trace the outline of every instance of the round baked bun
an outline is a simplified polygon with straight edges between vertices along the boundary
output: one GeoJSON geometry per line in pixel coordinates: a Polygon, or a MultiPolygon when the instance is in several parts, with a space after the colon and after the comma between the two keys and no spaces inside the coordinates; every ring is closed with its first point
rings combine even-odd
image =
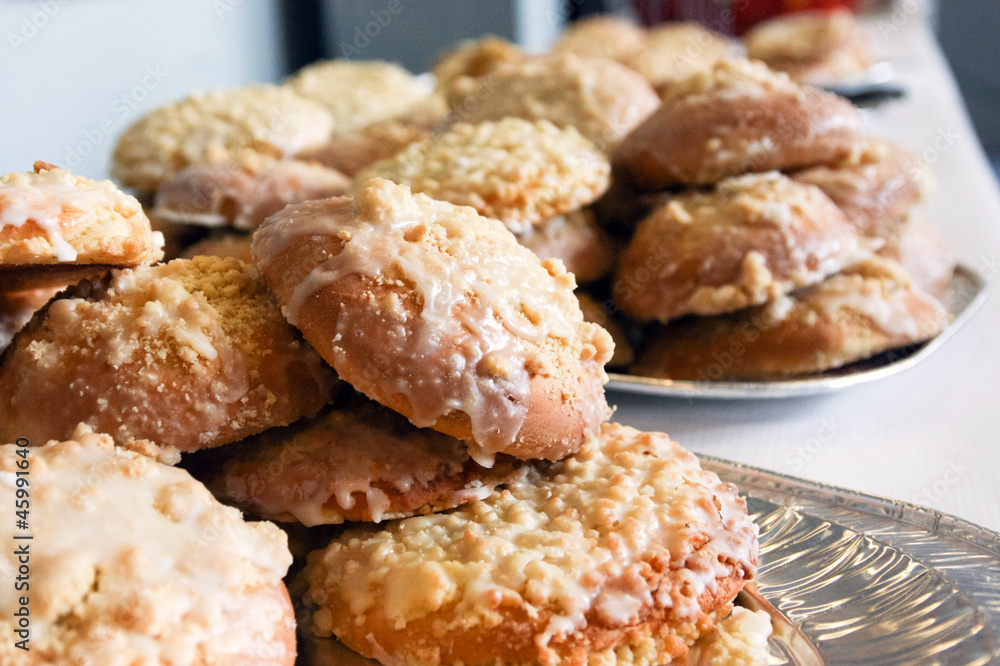
{"type": "Polygon", "coordinates": [[[351,180],[342,173],[321,165],[294,160],[275,160],[254,155],[246,155],[238,161],[215,164],[192,165],[162,184],[155,197],[155,205],[152,214],[161,222],[213,227],[227,227],[244,231],[252,231],[269,216],[291,203],[340,195],[349,191],[351,180]]]}
{"type": "Polygon", "coordinates": [[[109,181],[95,181],[83,178],[44,162],[37,161],[32,172],[0,175],[0,284],[5,291],[64,285],[105,271],[113,267],[128,267],[155,262],[162,258],[163,239],[152,231],[149,221],[137,200],[121,191],[109,181]]]}
{"type": "Polygon", "coordinates": [[[373,177],[384,178],[439,200],[473,207],[483,216],[499,219],[514,233],[525,233],[533,226],[591,203],[607,190],[610,180],[610,165],[607,158],[573,128],[560,128],[547,121],[529,121],[517,118],[506,118],[500,121],[475,124],[458,123],[442,134],[410,146],[392,158],[375,163],[358,174],[355,181],[356,190],[373,177]]]}
{"type": "Polygon", "coordinates": [[[642,189],[659,189],[678,184],[707,184],[744,173],[794,169],[832,163],[848,155],[863,133],[863,123],[859,112],[848,101],[815,88],[800,86],[781,73],[773,72],[761,63],[742,60],[721,60],[711,67],[669,86],[660,108],[627,136],[613,153],[612,160],[617,173],[642,189]]]}
{"type": "Polygon", "coordinates": [[[369,397],[405,415],[418,427],[430,427],[467,442],[473,459],[487,467],[496,453],[505,453],[520,458],[558,459],[576,450],[609,414],[602,388],[607,379],[603,367],[614,347],[606,331],[584,321],[572,292],[575,282],[559,262],[540,260],[497,221],[479,216],[475,210],[411,194],[409,188],[379,178],[368,181],[353,198],[338,198],[292,205],[267,220],[254,235],[252,250],[255,263],[289,319],[348,383],[369,397]]]}
{"type": "Polygon", "coordinates": [[[729,612],[733,598],[754,575],[757,558],[756,528],[734,486],[701,469],[695,457],[661,433],[645,433],[617,424],[608,424],[574,456],[530,470],[526,479],[449,513],[405,519],[378,530],[350,530],[310,556],[304,573],[309,585],[305,598],[315,633],[336,636],[353,650],[387,664],[487,666],[494,664],[616,663],[616,655],[639,649],[650,654],[649,664],[663,664],[686,653],[688,645],[729,612]]]}
{"type": "Polygon", "coordinates": [[[840,210],[817,188],[797,183],[776,172],[729,178],[708,193],[693,192],[670,197],[641,222],[619,262],[611,294],[623,313],[643,321],[657,320],[663,322],[687,314],[718,314],[764,303],[790,291],[822,280],[858,257],[859,246],[856,231],[840,210]]]}
{"type": "Polygon", "coordinates": [[[296,657],[294,612],[282,579],[292,562],[283,533],[270,523],[246,523],[237,510],[223,506],[185,471],[162,465],[139,454],[114,448],[111,438],[80,428],[69,441],[18,449],[13,443],[0,446],[0,473],[12,482],[0,484],[0,498],[13,512],[17,499],[15,473],[30,481],[29,528],[16,530],[13,518],[0,531],[7,545],[0,556],[0,568],[13,573],[26,562],[19,548],[30,558],[30,587],[17,592],[13,579],[0,590],[0,663],[11,666],[50,664],[105,666],[132,664],[187,664],[193,666],[293,666],[296,657]],[[23,638],[15,611],[25,606],[24,597],[30,598],[30,638],[24,651],[14,645],[23,638]],[[28,534],[32,540],[16,540],[28,534]]]}
{"type": "Polygon", "coordinates": [[[197,256],[210,256],[224,258],[234,258],[247,263],[252,263],[251,246],[251,235],[226,232],[218,232],[209,235],[186,247],[181,254],[181,258],[191,259],[197,256]]]}
{"type": "Polygon", "coordinates": [[[184,168],[197,164],[228,162],[248,153],[281,159],[327,142],[333,127],[330,114],[324,107],[285,88],[257,84],[241,88],[199,93],[156,109],[141,118],[122,135],[114,151],[112,175],[122,185],[147,193],[155,192],[163,182],[173,177],[184,168]]]}
{"type": "Polygon", "coordinates": [[[691,75],[708,69],[717,62],[727,57],[731,50],[730,42],[725,37],[694,22],[671,22],[659,26],[646,33],[639,49],[625,63],[646,78],[661,95],[666,93],[671,85],[691,75]]]}
{"type": "Polygon", "coordinates": [[[496,36],[487,36],[480,39],[462,41],[453,48],[445,51],[438,57],[432,70],[439,90],[445,90],[461,79],[480,79],[506,67],[519,65],[533,58],[514,44],[496,36]]]}
{"type": "Polygon", "coordinates": [[[819,284],[758,307],[723,316],[681,319],[660,329],[641,352],[631,374],[682,380],[763,379],[819,372],[838,367],[899,347],[920,342],[937,335],[947,323],[947,316],[940,303],[920,289],[895,261],[874,257],[857,264],[819,284]]]}
{"type": "Polygon", "coordinates": [[[219,446],[315,414],[329,401],[336,375],[287,323],[253,267],[233,259],[200,257],[156,266],[114,272],[105,278],[84,282],[61,293],[19,333],[0,361],[0,441],[24,436],[37,443],[69,437],[80,422],[112,435],[118,444],[150,439],[157,446],[147,452],[174,463],[179,452],[219,446]]]}
{"type": "Polygon", "coordinates": [[[788,73],[791,78],[798,81],[819,84],[834,82],[838,79],[861,72],[872,63],[871,47],[866,35],[851,11],[845,9],[833,11],[806,11],[778,17],[758,24],[745,35],[744,42],[748,57],[765,62],[772,69],[788,73]]]}
{"type": "Polygon", "coordinates": [[[882,237],[891,234],[896,227],[906,220],[912,207],[921,201],[930,188],[931,178],[926,164],[918,156],[891,142],[879,139],[867,139],[842,160],[830,165],[814,167],[790,175],[794,180],[819,187],[836,203],[862,235],[882,237]]]}
{"type": "Polygon", "coordinates": [[[495,486],[519,477],[522,462],[501,455],[492,469],[485,469],[472,461],[463,442],[433,430],[416,428],[401,415],[363,398],[285,428],[273,429],[238,444],[207,452],[197,464],[206,474],[194,473],[222,500],[256,516],[285,522],[296,521],[308,526],[354,522],[375,522],[446,510],[488,496],[495,486]]]}
{"type": "Polygon", "coordinates": [[[340,133],[353,131],[375,122],[402,115],[424,100],[431,91],[412,74],[398,65],[381,61],[354,61],[346,59],[336,59],[315,63],[302,69],[284,84],[287,88],[324,106],[333,118],[333,132],[340,133]]]}
{"type": "Polygon", "coordinates": [[[602,58],[586,58],[567,53],[559,53],[528,61],[518,66],[505,68],[482,80],[480,87],[449,98],[453,111],[461,121],[472,124],[512,117],[534,120],[547,120],[558,126],[575,128],[600,149],[607,152],[659,106],[659,98],[648,82],[640,75],[619,63],[602,58]]]}

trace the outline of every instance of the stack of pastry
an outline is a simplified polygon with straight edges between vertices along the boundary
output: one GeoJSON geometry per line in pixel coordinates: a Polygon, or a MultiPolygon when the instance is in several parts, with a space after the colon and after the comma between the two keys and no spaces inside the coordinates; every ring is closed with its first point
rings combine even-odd
{"type": "MultiPolygon", "coordinates": [[[[34,275],[85,270],[91,275],[56,295],[18,332],[0,360],[0,459],[4,475],[0,498],[14,506],[17,470],[30,470],[33,536],[46,544],[35,560],[32,654],[57,663],[294,663],[293,608],[282,580],[293,561],[284,535],[267,522],[247,523],[238,512],[288,524],[302,568],[290,582],[312,656],[331,649],[332,635],[357,653],[385,664],[660,663],[683,657],[700,638],[703,651],[739,649],[758,661],[767,657],[768,619],[741,609],[731,616],[733,598],[756,573],[758,532],[734,486],[701,469],[694,457],[661,433],[645,433],[611,422],[603,387],[614,344],[601,326],[585,322],[573,291],[576,281],[559,260],[543,260],[518,243],[508,224],[536,224],[584,205],[606,184],[607,164],[580,135],[544,121],[481,124],[477,140],[503,144],[508,131],[543,158],[530,174],[545,195],[507,208],[501,195],[489,203],[511,214],[506,223],[377,177],[355,185],[353,196],[312,199],[287,206],[264,221],[251,236],[252,265],[231,257],[198,256],[158,264],[153,232],[137,201],[106,183],[93,183],[40,164],[34,174],[14,174],[0,184],[0,215],[25,219],[13,230],[44,249],[63,240],[82,258],[85,238],[100,244],[126,214],[134,218],[130,240],[150,246],[144,256],[92,264],[56,257],[56,270],[36,268],[47,251],[6,267],[20,284],[36,286],[34,275]],[[582,151],[573,180],[558,172],[563,146],[582,151]]],[[[0,621],[5,663],[30,663],[14,645],[17,623],[0,621]]],[[[8,586],[0,601],[10,619],[18,602],[8,586]]],[[[503,163],[488,181],[505,193],[503,163]]],[[[483,166],[469,160],[469,179],[483,166]]],[[[15,568],[16,553],[0,561],[15,568]]]]}

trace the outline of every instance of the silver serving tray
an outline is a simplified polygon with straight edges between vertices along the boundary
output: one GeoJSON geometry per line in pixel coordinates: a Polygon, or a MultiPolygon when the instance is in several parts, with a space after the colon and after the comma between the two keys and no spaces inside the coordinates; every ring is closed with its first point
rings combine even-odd
{"type": "Polygon", "coordinates": [[[971,319],[987,298],[986,285],[982,278],[970,268],[959,265],[940,299],[952,320],[943,332],[928,342],[889,351],[868,359],[820,374],[767,381],[694,381],[659,379],[610,372],[607,390],[672,397],[711,399],[764,399],[793,397],[829,393],[890,376],[911,368],[936,351],[971,319]]]}
{"type": "MultiPolygon", "coordinates": [[[[770,664],[811,665],[980,664],[1000,663],[1000,534],[927,508],[818,484],[706,456],[699,456],[703,467],[738,485],[760,530],[761,561],[756,582],[739,595],[738,604],[770,612],[774,632],[770,642],[770,664]]],[[[300,664],[312,666],[369,666],[378,664],[355,654],[334,640],[302,638],[300,664]]]]}

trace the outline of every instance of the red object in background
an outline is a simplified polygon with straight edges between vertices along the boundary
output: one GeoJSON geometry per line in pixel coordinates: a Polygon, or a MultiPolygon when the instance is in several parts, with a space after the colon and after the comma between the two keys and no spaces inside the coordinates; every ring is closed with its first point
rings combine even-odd
{"type": "Polygon", "coordinates": [[[648,26],[667,21],[696,21],[718,32],[734,35],[740,35],[760,21],[785,13],[815,9],[830,10],[840,8],[854,9],[859,0],[632,0],[641,20],[648,26]]]}

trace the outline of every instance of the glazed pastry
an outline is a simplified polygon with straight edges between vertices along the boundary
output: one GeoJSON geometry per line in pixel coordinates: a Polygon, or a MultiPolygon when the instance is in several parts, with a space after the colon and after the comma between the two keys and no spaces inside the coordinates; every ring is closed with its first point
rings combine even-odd
{"type": "Polygon", "coordinates": [[[0,282],[5,292],[62,285],[118,267],[136,266],[157,261],[162,257],[163,238],[152,231],[149,220],[136,199],[120,191],[109,181],[92,181],[40,161],[35,163],[33,172],[0,175],[0,282]]]}
{"type": "Polygon", "coordinates": [[[253,231],[267,217],[291,203],[341,195],[349,190],[352,181],[340,172],[321,165],[299,161],[263,159],[258,156],[245,156],[239,162],[194,165],[183,170],[162,184],[156,195],[152,213],[159,221],[210,227],[228,227],[244,231],[253,231]]]}
{"type": "Polygon", "coordinates": [[[516,118],[506,118],[497,122],[486,122],[476,125],[460,123],[432,139],[412,145],[394,157],[374,164],[357,175],[355,182],[356,189],[374,177],[385,178],[436,199],[473,207],[483,216],[499,219],[513,232],[522,233],[551,218],[577,209],[593,201],[608,188],[610,177],[610,166],[605,156],[573,128],[562,129],[545,120],[532,122],[516,118]]]}
{"type": "Polygon", "coordinates": [[[506,117],[517,117],[529,120],[547,120],[559,126],[573,127],[603,151],[608,151],[655,110],[659,104],[659,98],[646,80],[623,65],[603,58],[582,58],[569,53],[560,53],[529,61],[517,67],[507,68],[484,80],[477,89],[449,98],[454,113],[460,121],[471,123],[500,120],[506,117]]]}
{"type": "Polygon", "coordinates": [[[673,322],[661,329],[641,353],[631,373],[643,376],[688,380],[746,379],[754,380],[819,372],[838,367],[898,347],[923,341],[937,335],[948,321],[942,306],[913,283],[912,278],[895,262],[877,257],[857,264],[819,284],[772,301],[765,305],[720,317],[689,318],[673,322]]]}
{"type": "Polygon", "coordinates": [[[492,469],[484,469],[472,461],[463,442],[429,429],[417,429],[400,415],[364,398],[285,428],[272,429],[241,443],[205,453],[201,466],[208,472],[202,479],[215,496],[255,516],[282,521],[296,521],[308,526],[354,522],[375,522],[446,510],[488,496],[496,486],[524,476],[521,462],[500,456],[492,469]]]}
{"type": "Polygon", "coordinates": [[[599,279],[608,273],[614,260],[614,244],[596,221],[590,209],[582,209],[555,217],[533,227],[523,234],[517,234],[518,242],[531,250],[541,259],[559,259],[578,282],[589,282],[599,279]]]}
{"type": "Polygon", "coordinates": [[[767,302],[791,290],[819,282],[857,258],[859,246],[855,230],[845,216],[818,188],[799,184],[780,174],[774,173],[736,177],[722,182],[711,192],[681,194],[669,198],[639,225],[617,268],[612,295],[622,312],[639,320],[664,322],[686,314],[720,314],[767,302]]]}
{"type": "Polygon", "coordinates": [[[898,261],[911,276],[918,286],[931,295],[940,296],[951,280],[956,267],[956,261],[941,233],[925,219],[917,215],[911,215],[907,220],[896,226],[886,238],[886,244],[876,252],[881,256],[898,261]]]}
{"type": "Polygon", "coordinates": [[[646,30],[624,19],[609,15],[594,15],[575,21],[568,26],[552,49],[555,53],[564,52],[586,57],[600,57],[618,61],[624,64],[629,64],[633,57],[645,47],[646,30]]]}
{"type": "Polygon", "coordinates": [[[868,139],[841,161],[827,166],[820,166],[795,173],[791,177],[797,181],[819,187],[836,203],[862,235],[885,236],[905,220],[911,208],[923,199],[930,186],[930,175],[926,164],[917,156],[896,144],[881,139],[868,139]]]}
{"type": "Polygon", "coordinates": [[[756,528],[734,486],[701,469],[695,457],[661,433],[644,433],[616,424],[605,424],[600,434],[569,459],[530,470],[526,479],[449,513],[405,519],[377,531],[349,530],[323,550],[311,554],[304,574],[309,586],[305,598],[314,632],[322,636],[332,634],[355,651],[386,664],[485,666],[495,664],[630,664],[629,654],[643,653],[649,658],[635,663],[662,664],[685,654],[690,644],[729,612],[732,599],[754,574],[757,557],[756,528]]]}
{"type": "Polygon", "coordinates": [[[769,20],[756,26],[743,37],[748,57],[763,61],[772,69],[785,72],[794,80],[816,84],[829,83],[862,71],[872,63],[871,48],[867,37],[852,13],[848,10],[799,12],[769,20]]]}
{"type": "Polygon", "coordinates": [[[0,499],[13,510],[15,503],[15,473],[28,471],[30,482],[30,530],[15,530],[14,520],[6,521],[0,532],[7,546],[0,555],[0,569],[13,572],[25,562],[17,553],[18,545],[30,556],[30,586],[17,593],[12,580],[0,590],[0,636],[0,663],[11,666],[62,664],[81,666],[128,666],[138,664],[253,664],[263,666],[293,666],[296,656],[294,611],[282,579],[292,562],[283,533],[270,523],[245,523],[237,510],[223,506],[186,472],[114,447],[111,438],[80,428],[69,441],[31,447],[24,458],[14,444],[0,445],[0,475],[12,481],[0,484],[0,499]],[[30,595],[30,639],[25,650],[17,648],[17,610],[27,608],[23,595],[30,595]],[[32,541],[14,540],[30,532],[32,541]]]}
{"type": "Polygon", "coordinates": [[[219,90],[204,94],[196,94],[148,113],[125,131],[115,148],[112,175],[123,186],[151,193],[186,167],[198,164],[212,164],[237,160],[246,153],[279,159],[290,157],[307,149],[326,143],[334,126],[329,112],[322,106],[282,87],[254,85],[243,88],[219,90]]]}
{"type": "Polygon", "coordinates": [[[616,172],[642,189],[660,189],[677,184],[708,184],[743,173],[793,169],[833,163],[847,156],[863,134],[863,124],[859,112],[846,100],[814,88],[800,86],[783,74],[772,72],[764,64],[740,60],[723,60],[706,70],[670,86],[659,109],[629,135],[615,151],[612,159],[616,172]]]}
{"type": "Polygon", "coordinates": [[[351,61],[344,58],[316,63],[302,69],[285,83],[286,87],[304,97],[321,104],[333,115],[333,132],[340,133],[351,132],[373,123],[404,114],[423,100],[429,93],[428,87],[420,82],[415,76],[396,64],[379,61],[351,61]]]}
{"type": "Polygon", "coordinates": [[[253,259],[288,317],[345,381],[367,396],[407,416],[417,427],[430,427],[467,442],[473,459],[488,468],[498,452],[521,458],[558,459],[578,449],[609,414],[603,393],[604,363],[611,357],[613,344],[604,329],[584,322],[572,292],[575,282],[559,262],[543,262],[517,242],[501,223],[479,216],[474,209],[436,201],[380,178],[364,184],[355,199],[343,198],[297,204],[268,219],[253,237],[253,259]]]}
{"type": "Polygon", "coordinates": [[[264,289],[254,268],[235,260],[201,257],[191,260],[176,260],[164,265],[119,271],[65,291],[33,319],[8,348],[0,367],[0,441],[26,436],[36,443],[67,438],[81,421],[114,437],[116,443],[126,445],[139,440],[150,440],[157,445],[145,451],[169,463],[178,462],[178,452],[219,446],[317,413],[329,398],[336,379],[333,372],[284,320],[272,296],[264,289]]]}
{"type": "Polygon", "coordinates": [[[695,23],[666,23],[649,31],[642,42],[642,46],[626,64],[646,78],[662,96],[671,85],[696,73],[704,71],[728,56],[731,50],[730,42],[723,36],[695,23]]]}
{"type": "Polygon", "coordinates": [[[431,131],[417,124],[391,119],[371,124],[355,131],[335,135],[328,143],[300,154],[298,158],[305,161],[313,161],[338,171],[352,178],[364,168],[380,160],[391,158],[410,145],[431,137],[431,131]]]}

